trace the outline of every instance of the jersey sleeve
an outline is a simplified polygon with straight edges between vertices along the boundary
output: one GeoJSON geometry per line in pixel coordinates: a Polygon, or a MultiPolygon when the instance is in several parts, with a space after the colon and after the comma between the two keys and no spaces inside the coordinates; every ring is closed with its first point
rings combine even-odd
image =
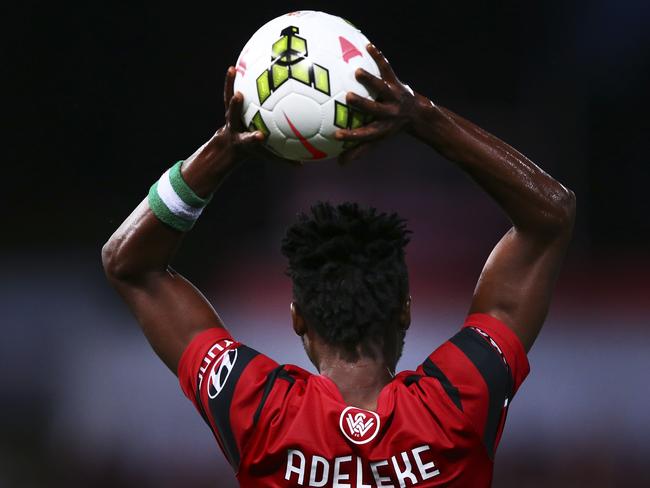
{"type": "Polygon", "coordinates": [[[194,405],[214,434],[221,449],[234,470],[238,471],[243,447],[252,434],[258,415],[256,411],[262,403],[265,386],[270,375],[279,368],[278,364],[266,356],[238,342],[224,328],[212,328],[202,332],[195,336],[182,355],[178,368],[178,376],[181,387],[185,395],[194,405]]]}
{"type": "Polygon", "coordinates": [[[439,383],[456,407],[462,411],[482,440],[490,458],[493,458],[504,427],[508,406],[529,372],[529,363],[523,346],[514,332],[500,320],[488,314],[475,313],[468,315],[460,331],[437,349],[420,365],[417,372],[424,377],[428,377],[439,383]]]}

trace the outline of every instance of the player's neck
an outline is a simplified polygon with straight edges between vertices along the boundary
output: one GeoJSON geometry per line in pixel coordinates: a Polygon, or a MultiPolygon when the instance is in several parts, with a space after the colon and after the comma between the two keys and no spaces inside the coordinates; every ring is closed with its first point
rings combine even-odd
{"type": "Polygon", "coordinates": [[[319,371],[322,375],[326,376],[336,384],[345,402],[350,405],[369,410],[375,410],[377,405],[377,398],[382,388],[392,380],[393,375],[390,369],[383,360],[379,360],[362,357],[354,362],[346,361],[339,357],[322,357],[320,363],[319,371]]]}

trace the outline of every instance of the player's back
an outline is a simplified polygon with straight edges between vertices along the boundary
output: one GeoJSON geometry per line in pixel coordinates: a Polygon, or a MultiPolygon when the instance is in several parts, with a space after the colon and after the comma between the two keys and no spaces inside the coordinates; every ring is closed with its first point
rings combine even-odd
{"type": "Polygon", "coordinates": [[[434,382],[413,372],[402,372],[383,389],[378,399],[376,413],[347,405],[333,382],[326,377],[312,374],[290,365],[282,369],[291,380],[281,382],[268,397],[263,413],[258,419],[262,424],[253,435],[243,456],[239,479],[246,486],[259,486],[259,475],[263,474],[273,481],[269,486],[433,486],[454,478],[463,479],[470,486],[478,486],[478,481],[490,475],[491,464],[477,434],[473,432],[463,414],[434,382]],[[472,470],[465,470],[468,460],[472,466],[472,470]],[[447,471],[443,474],[439,467],[445,465],[447,471]]]}
{"type": "Polygon", "coordinates": [[[484,314],[472,314],[461,331],[437,349],[414,371],[401,372],[379,392],[376,411],[365,410],[346,404],[335,383],[325,376],[314,375],[294,365],[281,365],[232,339],[224,329],[213,329],[198,335],[184,354],[179,367],[179,377],[184,391],[197,407],[213,431],[222,449],[233,467],[242,486],[380,487],[429,486],[489,486],[492,476],[493,457],[504,424],[508,403],[528,372],[528,365],[523,348],[512,331],[496,319],[484,314]]]}

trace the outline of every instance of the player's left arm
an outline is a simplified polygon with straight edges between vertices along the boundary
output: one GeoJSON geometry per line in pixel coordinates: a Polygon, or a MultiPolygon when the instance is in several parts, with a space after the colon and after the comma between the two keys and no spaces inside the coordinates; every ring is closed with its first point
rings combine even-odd
{"type": "Polygon", "coordinates": [[[554,287],[572,237],[575,218],[576,202],[575,194],[521,153],[500,139],[447,109],[429,104],[422,118],[434,128],[426,133],[433,146],[451,160],[456,162],[505,212],[512,222],[512,226],[494,247],[485,264],[476,285],[469,313],[485,313],[497,318],[510,327],[516,334],[528,353],[546,319],[550,305],[554,287]]]}
{"type": "MultiPolygon", "coordinates": [[[[168,226],[154,216],[145,198],[109,239],[102,249],[102,260],[107,278],[131,309],[156,353],[171,370],[176,374],[180,357],[194,336],[205,329],[224,326],[219,317],[206,298],[187,280],[170,267],[170,263],[185,234],[168,226]]],[[[260,131],[246,132],[242,126],[241,115],[243,98],[241,94],[232,95],[235,71],[232,66],[227,72],[224,96],[226,111],[226,123],[212,138],[183,163],[181,171],[182,178],[197,195],[204,198],[213,193],[230,171],[245,157],[248,150],[256,148],[264,136],[260,131]]]]}
{"type": "Polygon", "coordinates": [[[368,144],[404,130],[431,146],[448,159],[454,162],[500,205],[513,224],[492,251],[478,281],[469,313],[484,313],[499,319],[515,332],[527,352],[530,349],[542,326],[548,311],[555,282],[571,239],[575,215],[575,195],[514,148],[467,120],[415,93],[398,79],[386,59],[374,46],[370,45],[368,51],[379,67],[382,80],[361,69],[357,73],[357,78],[372,93],[377,94],[377,101],[372,101],[351,93],[347,93],[347,103],[374,116],[376,122],[353,130],[338,130],[338,137],[343,140],[353,141],[361,144],[342,156],[342,163],[353,158],[368,144]]]}

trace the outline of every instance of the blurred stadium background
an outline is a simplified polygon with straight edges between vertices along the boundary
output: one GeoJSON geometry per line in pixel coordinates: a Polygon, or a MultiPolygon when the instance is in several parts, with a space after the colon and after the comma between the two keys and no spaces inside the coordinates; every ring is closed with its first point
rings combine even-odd
{"type": "MultiPolygon", "coordinates": [[[[530,355],[532,372],[512,406],[496,463],[495,487],[580,487],[649,486],[650,428],[650,285],[647,100],[650,83],[650,7],[643,1],[528,2],[496,1],[472,2],[277,2],[188,4],[179,2],[31,3],[3,7],[3,68],[4,230],[1,242],[0,319],[0,487],[155,486],[233,487],[234,479],[210,434],[170,374],[152,353],[129,313],[103,279],[99,248],[167,166],[193,152],[222,122],[222,76],[254,29],[272,17],[299,8],[325,10],[348,18],[383,50],[401,78],[414,88],[485,127],[524,152],[578,195],[577,230],[546,326],[530,355]]],[[[508,223],[497,207],[452,165],[418,143],[400,136],[346,169],[319,162],[300,170],[255,160],[240,167],[219,191],[178,257],[177,268],[204,289],[236,337],[280,361],[310,367],[289,325],[290,287],[278,243],[297,211],[320,199],[358,201],[407,216],[415,235],[408,249],[414,316],[401,368],[412,368],[462,323],[482,263],[508,223]]]]}

